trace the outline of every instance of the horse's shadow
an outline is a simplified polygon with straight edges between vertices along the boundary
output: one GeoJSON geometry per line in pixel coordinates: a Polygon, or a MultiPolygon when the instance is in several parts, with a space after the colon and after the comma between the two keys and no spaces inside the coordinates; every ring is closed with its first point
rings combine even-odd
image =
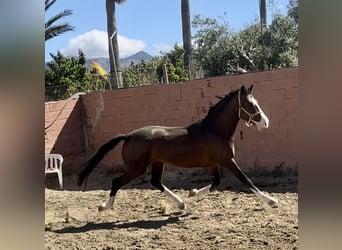
{"type": "Polygon", "coordinates": [[[50,231],[60,234],[71,233],[81,233],[89,231],[100,230],[106,229],[107,230],[135,228],[142,229],[157,229],[167,225],[176,223],[179,221],[179,217],[168,217],[167,219],[163,220],[140,220],[132,222],[123,223],[119,222],[113,222],[99,223],[89,222],[86,224],[80,227],[68,227],[56,230],[47,230],[50,231]]]}

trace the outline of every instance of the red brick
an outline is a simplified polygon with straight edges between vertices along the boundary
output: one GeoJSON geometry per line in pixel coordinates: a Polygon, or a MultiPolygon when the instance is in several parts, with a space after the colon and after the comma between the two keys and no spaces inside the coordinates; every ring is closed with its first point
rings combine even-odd
{"type": "Polygon", "coordinates": [[[276,90],[289,88],[290,86],[290,81],[287,79],[280,79],[276,81],[274,81],[273,86],[274,89],[276,90]]]}
{"type": "Polygon", "coordinates": [[[169,84],[168,87],[169,88],[168,99],[170,101],[176,101],[181,100],[182,96],[181,95],[181,85],[177,83],[173,84],[169,84]]]}
{"type": "Polygon", "coordinates": [[[119,119],[117,120],[119,120],[124,124],[128,122],[135,122],[135,118],[133,117],[129,114],[122,114],[124,115],[120,115],[119,119]]]}
{"type": "Polygon", "coordinates": [[[169,99],[168,101],[168,93],[157,93],[156,98],[157,105],[163,105],[164,103],[168,103],[169,99]]]}
{"type": "Polygon", "coordinates": [[[48,103],[45,103],[45,114],[50,112],[49,105],[48,103]]]}
{"type": "Polygon", "coordinates": [[[49,104],[49,108],[50,112],[62,110],[64,106],[66,103],[66,101],[59,101],[57,102],[50,102],[49,104]]]}
{"type": "Polygon", "coordinates": [[[136,87],[132,89],[133,91],[134,98],[135,97],[139,96],[143,96],[145,95],[145,91],[143,86],[138,86],[140,87],[136,87]]]}
{"type": "MultiPolygon", "coordinates": [[[[119,112],[120,106],[122,102],[121,103],[120,99],[108,99],[104,102],[103,109],[101,112],[101,116],[114,116],[118,114],[119,112]]],[[[94,108],[96,109],[96,105],[94,108]]],[[[99,107],[100,109],[100,106],[99,107]]]]}
{"type": "Polygon", "coordinates": [[[135,119],[138,123],[138,121],[140,122],[144,122],[148,121],[147,114],[146,110],[143,110],[143,111],[135,113],[134,116],[135,119]]]}
{"type": "Polygon", "coordinates": [[[146,95],[154,95],[156,94],[158,89],[156,85],[151,85],[149,86],[144,86],[143,88],[145,96],[146,95]]]}
{"type": "Polygon", "coordinates": [[[283,109],[275,109],[271,110],[269,117],[269,118],[272,122],[276,120],[283,119],[286,117],[285,110],[283,109]]]}
{"type": "Polygon", "coordinates": [[[144,99],[147,106],[149,107],[157,105],[157,99],[156,94],[146,94],[145,96],[144,94],[144,99]]]}
{"type": "Polygon", "coordinates": [[[285,89],[285,98],[298,98],[299,92],[299,88],[295,87],[289,87],[285,89]]]}
{"type": "Polygon", "coordinates": [[[112,96],[112,90],[105,90],[107,91],[102,91],[98,92],[99,96],[100,96],[105,100],[114,98],[112,96]]]}
{"type": "Polygon", "coordinates": [[[51,127],[53,129],[63,129],[63,128],[65,125],[67,121],[67,119],[59,119],[55,121],[51,127]]]}
{"type": "Polygon", "coordinates": [[[131,110],[130,108],[130,104],[125,102],[122,102],[116,107],[118,111],[119,116],[120,115],[125,114],[129,114],[131,110]]]}
{"type": "Polygon", "coordinates": [[[59,116],[58,119],[66,119],[70,118],[71,119],[75,117],[79,117],[80,115],[80,111],[77,109],[74,110],[66,109],[62,111],[59,116]]]}
{"type": "Polygon", "coordinates": [[[195,98],[195,105],[198,107],[203,107],[201,106],[208,107],[209,107],[209,103],[210,99],[209,97],[204,97],[202,98],[195,98]]]}
{"type": "Polygon", "coordinates": [[[196,117],[197,115],[197,111],[196,106],[192,106],[191,108],[185,109],[182,110],[184,118],[185,117],[196,117]]]}
{"type": "Polygon", "coordinates": [[[296,105],[287,105],[285,108],[286,116],[291,117],[296,117],[298,115],[299,111],[299,107],[296,105]]]}
{"type": "Polygon", "coordinates": [[[279,89],[271,91],[269,98],[269,100],[275,100],[279,101],[285,97],[285,90],[283,89],[279,89]]]}
{"type": "Polygon", "coordinates": [[[162,111],[163,110],[155,110],[152,112],[148,112],[147,115],[147,119],[150,120],[156,120],[163,119],[161,120],[169,118],[171,113],[162,111]]]}
{"type": "Polygon", "coordinates": [[[45,113],[45,124],[50,123],[55,120],[60,112],[61,111],[55,111],[51,112],[45,113]]]}
{"type": "Polygon", "coordinates": [[[193,99],[194,97],[194,88],[193,83],[189,84],[190,83],[185,83],[181,85],[181,98],[182,100],[186,100],[193,99]]]}
{"type": "Polygon", "coordinates": [[[170,116],[170,118],[175,119],[173,118],[178,119],[183,118],[183,112],[180,110],[173,110],[175,111],[171,111],[170,116]]]}
{"type": "Polygon", "coordinates": [[[128,88],[126,89],[121,89],[113,90],[111,91],[112,95],[112,98],[126,98],[133,97],[134,95],[134,89],[132,88],[128,88]]]}
{"type": "Polygon", "coordinates": [[[298,76],[294,78],[290,78],[289,80],[290,82],[290,86],[293,87],[299,87],[299,83],[298,76]]]}
{"type": "Polygon", "coordinates": [[[167,94],[169,91],[169,89],[168,85],[164,84],[165,85],[155,85],[156,89],[156,93],[159,94],[167,94]]]}
{"type": "Polygon", "coordinates": [[[207,80],[205,79],[201,79],[199,80],[195,80],[193,84],[194,86],[194,88],[195,90],[200,89],[206,89],[208,86],[207,80]]]}
{"type": "Polygon", "coordinates": [[[203,98],[205,95],[205,91],[202,89],[197,89],[195,90],[194,91],[194,98],[203,98]]]}
{"type": "Polygon", "coordinates": [[[82,95],[78,98],[84,103],[90,102],[95,100],[94,94],[92,93],[88,93],[84,95],[82,95]]]}
{"type": "Polygon", "coordinates": [[[225,85],[225,81],[226,77],[219,77],[215,78],[212,78],[211,81],[211,87],[216,89],[219,88],[226,88],[227,90],[227,86],[225,85]]]}
{"type": "Polygon", "coordinates": [[[179,110],[195,109],[195,101],[193,100],[190,100],[186,101],[177,101],[176,104],[176,109],[179,110]]]}

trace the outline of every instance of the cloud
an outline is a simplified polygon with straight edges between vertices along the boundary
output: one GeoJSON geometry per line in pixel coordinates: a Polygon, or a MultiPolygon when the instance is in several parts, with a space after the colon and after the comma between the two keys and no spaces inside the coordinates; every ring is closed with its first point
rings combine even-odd
{"type": "Polygon", "coordinates": [[[154,53],[155,54],[161,54],[169,51],[173,49],[174,45],[167,44],[163,43],[157,43],[159,44],[155,44],[153,45],[154,53]]]}
{"type": "MultiPolygon", "coordinates": [[[[60,49],[61,53],[67,56],[78,56],[78,50],[81,49],[84,53],[87,58],[100,57],[104,57],[108,58],[108,43],[107,32],[102,31],[94,29],[69,40],[69,44],[64,48],[60,49]]],[[[131,39],[120,35],[118,35],[119,51],[121,57],[129,56],[137,52],[145,49],[146,45],[142,40],[131,39]]]]}

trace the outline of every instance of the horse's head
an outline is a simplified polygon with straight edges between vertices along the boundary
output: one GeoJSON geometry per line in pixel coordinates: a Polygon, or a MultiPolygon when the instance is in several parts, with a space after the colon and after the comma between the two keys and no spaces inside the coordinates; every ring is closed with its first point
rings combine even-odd
{"type": "Polygon", "coordinates": [[[254,124],[256,125],[258,130],[268,128],[269,124],[269,120],[260,107],[257,100],[256,99],[252,94],[253,85],[251,85],[248,89],[243,85],[240,89],[238,93],[239,114],[239,118],[245,121],[246,126],[249,127],[253,126],[254,124]]]}

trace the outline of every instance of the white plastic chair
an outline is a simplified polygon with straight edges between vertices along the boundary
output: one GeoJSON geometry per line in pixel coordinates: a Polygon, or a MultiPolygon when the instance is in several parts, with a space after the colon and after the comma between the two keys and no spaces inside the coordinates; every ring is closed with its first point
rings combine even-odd
{"type": "Polygon", "coordinates": [[[62,167],[63,159],[62,155],[58,154],[46,154],[45,157],[45,177],[47,173],[48,174],[56,173],[58,175],[58,179],[59,183],[61,189],[63,189],[63,182],[62,167]]]}

